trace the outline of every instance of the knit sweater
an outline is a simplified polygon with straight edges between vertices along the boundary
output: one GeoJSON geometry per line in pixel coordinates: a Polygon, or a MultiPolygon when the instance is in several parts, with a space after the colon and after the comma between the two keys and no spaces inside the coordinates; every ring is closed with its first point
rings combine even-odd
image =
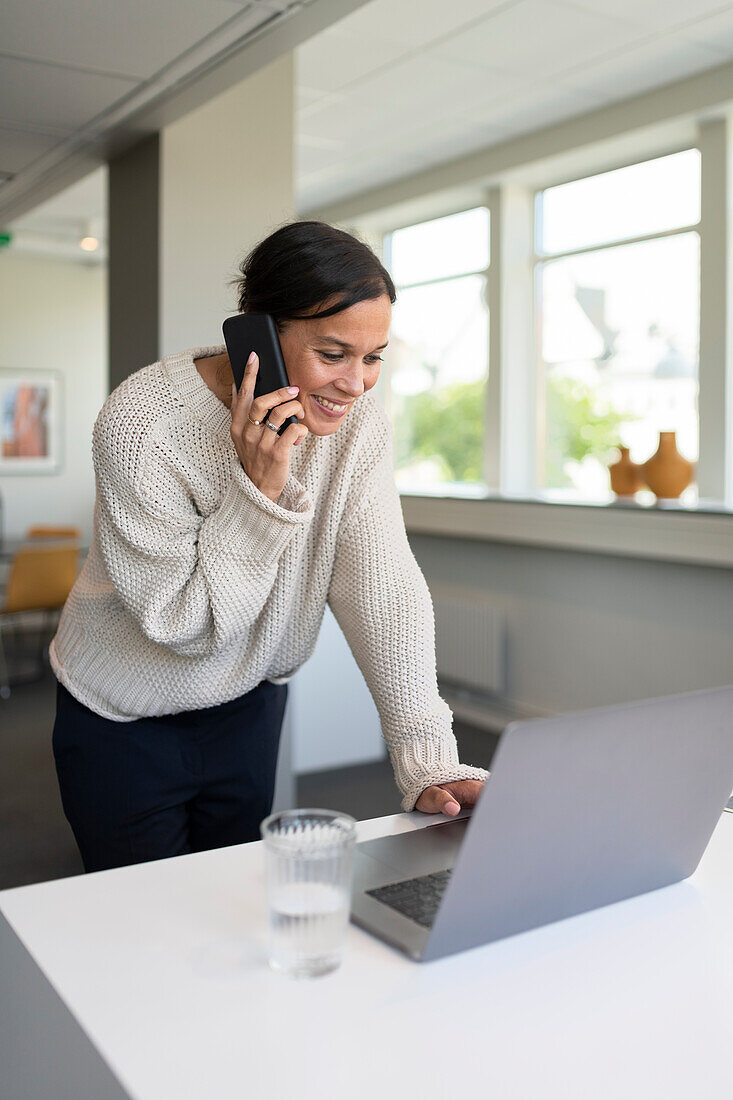
{"type": "MultiPolygon", "coordinates": [[[[487,771],[459,763],[450,710],[437,691],[433,610],[429,590],[408,543],[393,474],[391,426],[379,403],[368,393],[357,400],[339,430],[324,438],[311,434],[290,451],[289,477],[277,502],[265,496],[247,476],[230,437],[231,412],[206,386],[193,360],[226,352],[224,345],[188,349],[136,371],[111,394],[99,414],[93,431],[93,457],[97,488],[92,546],[64,609],[49,653],[56,676],[82,704],[110,720],[125,721],[210,707],[242,695],[266,680],[285,684],[313,653],[326,605],[331,607],[374,698],[405,811],[411,810],[422,791],[431,784],[469,778],[486,779],[487,771]]],[[[344,737],[348,736],[348,699],[337,699],[344,716],[344,737]]]]}

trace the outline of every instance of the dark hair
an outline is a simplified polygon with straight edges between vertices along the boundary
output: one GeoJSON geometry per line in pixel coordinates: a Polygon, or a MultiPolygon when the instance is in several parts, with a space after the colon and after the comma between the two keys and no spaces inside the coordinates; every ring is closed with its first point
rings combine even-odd
{"type": "Polygon", "coordinates": [[[338,313],[361,301],[377,298],[386,293],[393,304],[397,300],[394,284],[388,272],[368,245],[351,234],[320,221],[298,220],[280,227],[254,247],[239,266],[240,275],[237,279],[239,312],[262,312],[271,314],[276,322],[328,316],[338,313]],[[339,300],[328,308],[312,312],[335,295],[339,300]]]}

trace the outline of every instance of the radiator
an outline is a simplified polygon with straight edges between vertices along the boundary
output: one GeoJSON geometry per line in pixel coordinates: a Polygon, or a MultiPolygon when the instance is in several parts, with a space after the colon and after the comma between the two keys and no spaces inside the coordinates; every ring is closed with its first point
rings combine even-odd
{"type": "Polygon", "coordinates": [[[474,593],[436,585],[431,588],[435,617],[437,671],[440,680],[486,693],[501,695],[505,692],[505,615],[489,598],[484,598],[474,593]]]}

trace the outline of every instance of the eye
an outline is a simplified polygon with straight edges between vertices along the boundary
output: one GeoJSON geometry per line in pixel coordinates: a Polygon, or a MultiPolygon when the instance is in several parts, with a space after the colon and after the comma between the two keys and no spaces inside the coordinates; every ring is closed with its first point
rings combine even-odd
{"type": "MultiPolygon", "coordinates": [[[[335,362],[341,360],[343,357],[342,353],[333,353],[319,352],[320,355],[329,362],[335,362]]],[[[383,361],[381,356],[369,355],[364,358],[372,363],[377,362],[381,362],[383,361]]]]}

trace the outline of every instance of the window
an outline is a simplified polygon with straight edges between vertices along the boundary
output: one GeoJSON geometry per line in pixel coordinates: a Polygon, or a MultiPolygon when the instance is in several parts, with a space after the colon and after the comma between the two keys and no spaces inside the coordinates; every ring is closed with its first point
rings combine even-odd
{"type": "Polygon", "coordinates": [[[488,310],[486,296],[489,261],[489,211],[481,207],[396,230],[385,238],[385,259],[397,288],[397,300],[393,310],[389,348],[385,354],[387,385],[385,400],[393,427],[395,446],[395,480],[400,490],[421,491],[450,488],[459,493],[483,492],[484,412],[488,365],[488,310]]]}
{"type": "Polygon", "coordinates": [[[696,148],[549,188],[537,194],[535,204],[537,315],[539,322],[539,488],[572,490],[587,500],[608,498],[607,466],[619,444],[630,447],[632,461],[645,461],[656,449],[659,430],[676,431],[679,450],[690,460],[697,459],[700,244],[700,154],[696,148]]]}

